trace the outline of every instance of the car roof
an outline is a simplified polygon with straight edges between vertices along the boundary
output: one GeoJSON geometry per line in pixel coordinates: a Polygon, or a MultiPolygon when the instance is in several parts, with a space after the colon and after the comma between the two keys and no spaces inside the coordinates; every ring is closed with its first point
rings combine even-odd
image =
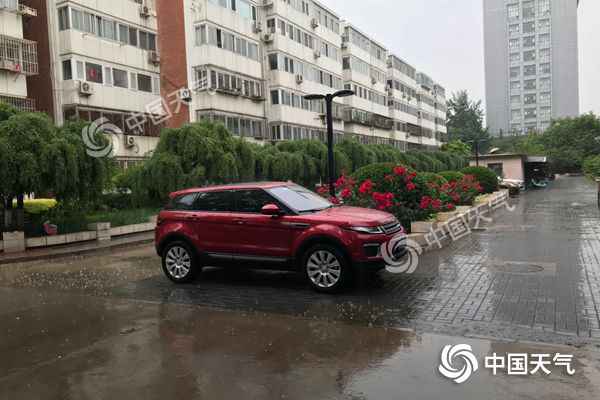
{"type": "Polygon", "coordinates": [[[249,183],[240,183],[224,185],[220,185],[210,186],[198,188],[192,188],[179,191],[171,193],[170,197],[173,198],[178,197],[182,195],[193,193],[210,192],[217,191],[236,190],[259,189],[269,189],[277,187],[295,185],[293,182],[253,182],[249,183]]]}

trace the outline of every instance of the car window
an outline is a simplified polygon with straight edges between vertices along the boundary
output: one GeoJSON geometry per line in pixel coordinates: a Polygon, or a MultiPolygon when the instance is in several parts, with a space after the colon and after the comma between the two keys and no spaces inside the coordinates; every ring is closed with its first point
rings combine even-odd
{"type": "Polygon", "coordinates": [[[226,212],[231,212],[233,209],[233,193],[230,191],[218,191],[214,192],[200,192],[194,204],[194,209],[197,211],[226,212]]]}
{"type": "Polygon", "coordinates": [[[307,212],[313,212],[323,210],[331,207],[334,205],[315,193],[308,190],[308,189],[295,185],[290,186],[285,186],[269,189],[268,192],[281,201],[293,210],[300,213],[307,212]]]}
{"type": "Polygon", "coordinates": [[[242,190],[236,191],[236,212],[245,213],[260,213],[263,207],[268,204],[276,204],[281,207],[280,203],[276,200],[264,190],[256,189],[251,190],[242,190]]]}
{"type": "Polygon", "coordinates": [[[194,203],[199,193],[189,193],[191,194],[182,195],[172,199],[169,203],[165,208],[166,210],[177,211],[190,211],[194,209],[194,203]]]}

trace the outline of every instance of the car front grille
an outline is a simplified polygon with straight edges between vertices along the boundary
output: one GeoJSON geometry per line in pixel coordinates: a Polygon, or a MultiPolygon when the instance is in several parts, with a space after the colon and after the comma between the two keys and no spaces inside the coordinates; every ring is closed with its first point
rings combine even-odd
{"type": "Polygon", "coordinates": [[[401,231],[402,229],[402,225],[396,220],[392,222],[382,226],[383,231],[387,234],[394,234],[401,231]]]}

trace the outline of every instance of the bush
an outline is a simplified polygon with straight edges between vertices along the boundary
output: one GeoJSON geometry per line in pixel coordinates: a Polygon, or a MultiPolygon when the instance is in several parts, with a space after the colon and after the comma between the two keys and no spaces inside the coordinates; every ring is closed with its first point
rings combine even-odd
{"type": "Polygon", "coordinates": [[[481,184],[484,193],[492,193],[498,190],[498,178],[496,174],[490,169],[486,167],[466,167],[461,172],[465,175],[473,175],[477,181],[481,184]]]}
{"type": "MultiPolygon", "coordinates": [[[[356,206],[380,209],[394,214],[408,230],[412,222],[429,219],[438,212],[453,210],[456,205],[444,201],[437,195],[437,191],[433,190],[428,180],[444,182],[443,178],[434,174],[416,173],[412,169],[392,163],[384,163],[367,166],[357,171],[350,177],[343,176],[336,184],[336,188],[342,200],[347,204],[356,206]]],[[[323,192],[328,191],[325,187],[323,192]]]]}
{"type": "MultiPolygon", "coordinates": [[[[47,212],[51,209],[57,207],[57,201],[54,199],[35,199],[31,200],[24,200],[24,209],[27,214],[36,214],[34,215],[42,214],[47,212]]],[[[13,207],[16,208],[17,204],[16,199],[13,203],[13,207]]]]}
{"type": "Polygon", "coordinates": [[[464,174],[458,171],[443,171],[439,173],[439,175],[445,178],[447,182],[457,182],[461,180],[463,178],[464,174]]]}
{"type": "Polygon", "coordinates": [[[584,161],[583,167],[584,173],[589,176],[593,178],[600,178],[600,155],[589,157],[584,161]]]}
{"type": "Polygon", "coordinates": [[[422,172],[420,174],[424,180],[428,183],[432,183],[436,185],[441,186],[449,182],[447,180],[442,176],[438,174],[429,172],[422,172]]]}

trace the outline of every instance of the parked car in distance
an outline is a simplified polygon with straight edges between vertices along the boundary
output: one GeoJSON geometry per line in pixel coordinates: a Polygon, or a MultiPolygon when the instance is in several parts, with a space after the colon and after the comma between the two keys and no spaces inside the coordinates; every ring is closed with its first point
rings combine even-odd
{"type": "Polygon", "coordinates": [[[241,184],[192,189],[172,193],[168,203],[158,216],[155,239],[157,253],[162,259],[163,272],[175,283],[191,282],[204,266],[288,270],[301,272],[313,288],[322,292],[334,292],[344,287],[358,271],[376,271],[386,267],[379,248],[397,235],[403,235],[392,250],[394,257],[399,260],[407,254],[405,230],[394,216],[385,212],[369,209],[334,205],[314,192],[293,183],[269,182],[241,184]]]}

